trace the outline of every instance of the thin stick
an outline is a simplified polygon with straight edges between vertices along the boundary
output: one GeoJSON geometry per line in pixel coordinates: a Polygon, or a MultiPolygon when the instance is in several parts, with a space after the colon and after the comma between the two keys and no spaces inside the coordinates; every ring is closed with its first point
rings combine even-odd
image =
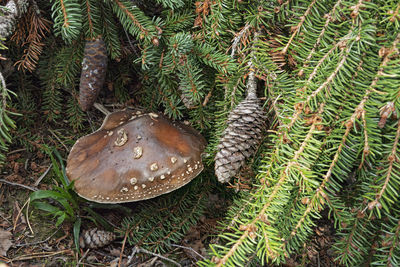
{"type": "Polygon", "coordinates": [[[212,95],[212,93],[213,89],[212,88],[206,96],[202,104],[202,105],[204,108],[207,104],[212,95]]]}
{"type": "Polygon", "coordinates": [[[39,244],[46,242],[58,232],[61,228],[61,225],[58,229],[45,239],[44,240],[30,243],[18,244],[14,245],[17,247],[31,246],[39,244]]]}
{"type": "Polygon", "coordinates": [[[206,260],[206,258],[197,252],[197,251],[190,247],[180,246],[182,245],[171,244],[171,246],[172,246],[185,249],[189,250],[193,252],[197,255],[204,260],[206,260]]]}
{"type": "Polygon", "coordinates": [[[63,143],[61,139],[57,136],[55,132],[49,128],[50,129],[48,129],[51,134],[61,143],[66,150],[67,151],[69,151],[68,147],[63,143]]]}
{"type": "Polygon", "coordinates": [[[121,265],[123,254],[125,247],[126,242],[129,231],[126,231],[125,234],[124,239],[122,245],[121,251],[118,263],[118,267],[121,267],[121,265]]]}
{"type": "Polygon", "coordinates": [[[30,223],[28,214],[30,203],[29,199],[30,201],[29,197],[27,201],[26,216],[25,214],[26,218],[27,224],[32,234],[33,236],[34,234],[34,233],[30,223]]]}
{"type": "Polygon", "coordinates": [[[24,204],[20,210],[19,208],[19,210],[14,222],[13,221],[14,225],[13,227],[13,231],[14,233],[17,225],[17,223],[21,215],[22,211],[24,208],[29,202],[29,197],[26,202],[24,204]]]}
{"type": "Polygon", "coordinates": [[[182,265],[177,262],[173,260],[163,256],[159,254],[154,253],[145,249],[141,248],[137,246],[136,245],[137,252],[140,253],[144,253],[154,256],[172,263],[176,265],[177,266],[182,267],[180,266],[182,265]]]}
{"type": "Polygon", "coordinates": [[[6,262],[10,262],[10,259],[6,257],[0,255],[0,260],[6,262]]]}
{"type": "Polygon", "coordinates": [[[0,213],[0,217],[5,221],[6,221],[10,224],[12,223],[0,213]]]}
{"type": "Polygon", "coordinates": [[[7,263],[10,263],[14,261],[31,260],[31,259],[47,257],[52,256],[69,252],[69,253],[73,252],[69,249],[68,250],[64,250],[55,252],[47,253],[49,252],[44,252],[34,253],[29,255],[25,255],[19,256],[8,261],[7,263]]]}
{"type": "Polygon", "coordinates": [[[254,33],[254,37],[253,42],[252,49],[250,57],[251,57],[248,63],[248,66],[250,71],[248,75],[248,79],[246,87],[247,87],[247,93],[248,93],[247,97],[250,98],[257,98],[256,92],[257,88],[257,81],[255,75],[254,65],[253,61],[255,58],[255,47],[256,43],[258,40],[258,36],[260,35],[259,31],[258,31],[254,33]]]}
{"type": "Polygon", "coordinates": [[[21,149],[18,149],[8,152],[7,155],[11,155],[16,153],[25,151],[28,149],[24,148],[19,148],[21,149]]]}
{"type": "Polygon", "coordinates": [[[52,163],[51,163],[44,173],[40,176],[34,184],[36,186],[40,185],[39,184],[42,180],[48,173],[52,167],[52,163]]]}
{"type": "Polygon", "coordinates": [[[93,104],[94,107],[105,115],[106,115],[106,116],[110,114],[111,112],[106,109],[102,104],[96,102],[96,103],[93,104]]]}
{"type": "Polygon", "coordinates": [[[4,179],[0,179],[0,182],[14,186],[17,186],[22,187],[29,190],[33,191],[37,191],[38,189],[36,188],[21,184],[8,181],[4,179]]]}
{"type": "Polygon", "coordinates": [[[128,265],[132,262],[134,255],[138,252],[137,248],[139,247],[135,246],[132,250],[132,252],[130,256],[129,255],[128,260],[126,264],[127,265],[128,265]]]}
{"type": "Polygon", "coordinates": [[[76,267],[79,267],[82,261],[87,255],[90,250],[91,249],[87,249],[80,259],[79,260],[76,265],[76,267]]]}

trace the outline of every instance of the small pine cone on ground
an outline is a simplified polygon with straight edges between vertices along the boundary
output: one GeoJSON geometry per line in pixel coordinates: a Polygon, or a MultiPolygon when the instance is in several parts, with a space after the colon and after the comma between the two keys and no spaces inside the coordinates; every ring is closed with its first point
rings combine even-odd
{"type": "Polygon", "coordinates": [[[83,231],[81,234],[79,242],[81,248],[99,248],[109,244],[116,239],[116,237],[114,233],[96,229],[98,228],[94,228],[92,229],[83,231]]]}
{"type": "Polygon", "coordinates": [[[84,57],[82,63],[82,69],[80,81],[80,85],[79,102],[82,110],[87,111],[94,103],[98,95],[104,84],[107,66],[107,52],[105,44],[102,38],[100,37],[92,41],[87,41],[85,46],[84,53],[84,57]]]}
{"type": "Polygon", "coordinates": [[[255,152],[257,145],[260,143],[265,125],[266,116],[262,107],[261,102],[258,98],[253,95],[249,95],[246,99],[239,103],[237,107],[228,115],[227,126],[217,147],[218,151],[215,157],[215,173],[220,183],[224,183],[229,182],[230,178],[236,175],[247,159],[251,157],[255,152]]]}

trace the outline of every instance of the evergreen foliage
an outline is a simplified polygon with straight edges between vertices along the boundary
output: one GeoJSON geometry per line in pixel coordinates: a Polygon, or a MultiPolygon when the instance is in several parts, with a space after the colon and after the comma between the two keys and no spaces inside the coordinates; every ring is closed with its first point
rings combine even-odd
{"type": "MultiPolygon", "coordinates": [[[[400,86],[400,4],[395,0],[386,1],[344,0],[235,1],[223,0],[210,1],[156,0],[146,2],[122,0],[52,0],[51,5],[37,0],[41,14],[50,14],[51,18],[37,17],[28,12],[24,22],[52,20],[53,34],[46,33],[44,23],[41,32],[29,31],[40,45],[31,60],[30,73],[21,79],[40,81],[41,109],[49,123],[59,123],[65,116],[72,128],[80,134],[85,130],[86,114],[79,109],[77,92],[84,42],[102,36],[111,59],[106,80],[108,90],[104,95],[114,94],[119,102],[131,100],[149,110],[160,111],[175,119],[187,119],[207,137],[206,169],[212,170],[219,140],[227,125],[228,114],[245,98],[246,84],[249,73],[254,72],[258,82],[257,92],[270,116],[271,125],[255,157],[249,164],[257,174],[251,180],[253,184],[250,191],[239,192],[221,224],[219,236],[210,246],[208,259],[200,262],[200,266],[243,266],[251,260],[258,263],[282,263],[289,257],[298,253],[307,243],[323,211],[328,211],[335,228],[335,243],[333,247],[337,262],[346,266],[398,266],[400,262],[400,154],[400,86]],[[130,87],[138,76],[140,80],[140,89],[130,87]]],[[[128,242],[161,253],[170,250],[173,243],[177,243],[203,212],[205,191],[217,180],[206,171],[205,174],[177,192],[140,204],[134,217],[124,220],[121,234],[127,234],[128,242]]],[[[9,103],[16,91],[20,97],[33,97],[31,93],[7,88],[5,80],[1,74],[0,137],[0,162],[11,140],[10,132],[15,125],[9,103]]],[[[18,26],[13,41],[6,44],[11,50],[1,53],[17,60],[32,52],[23,52],[16,41],[30,30],[18,26]]],[[[16,107],[22,110],[27,101],[19,99],[16,107]]]]}
{"type": "Polygon", "coordinates": [[[199,217],[203,214],[204,207],[208,194],[209,186],[204,186],[205,180],[200,177],[188,186],[161,197],[155,200],[139,203],[138,212],[134,216],[125,218],[122,223],[122,227],[120,231],[121,235],[128,234],[128,242],[132,245],[139,246],[158,253],[163,253],[174,248],[171,246],[174,244],[178,245],[185,234],[197,221],[199,217]]]}
{"type": "Polygon", "coordinates": [[[6,86],[6,82],[3,76],[0,72],[0,111],[0,164],[4,162],[5,158],[4,152],[8,150],[8,145],[12,140],[10,133],[10,130],[16,127],[14,120],[10,116],[18,114],[9,110],[9,102],[12,95],[14,95],[13,91],[9,90],[6,86]]]}

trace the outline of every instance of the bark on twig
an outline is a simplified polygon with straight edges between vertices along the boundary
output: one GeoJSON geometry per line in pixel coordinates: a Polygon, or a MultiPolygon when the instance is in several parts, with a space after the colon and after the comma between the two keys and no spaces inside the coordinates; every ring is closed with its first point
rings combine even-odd
{"type": "Polygon", "coordinates": [[[255,72],[253,60],[255,59],[255,47],[257,40],[258,42],[258,37],[260,33],[258,31],[254,33],[254,36],[252,48],[250,56],[250,61],[249,59],[248,66],[250,71],[248,75],[247,88],[247,97],[250,98],[257,98],[257,93],[256,95],[257,87],[257,80],[255,76],[255,72]]]}

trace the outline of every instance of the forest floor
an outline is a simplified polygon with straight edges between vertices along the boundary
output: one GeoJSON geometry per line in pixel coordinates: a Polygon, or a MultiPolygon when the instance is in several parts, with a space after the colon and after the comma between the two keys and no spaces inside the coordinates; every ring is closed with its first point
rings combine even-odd
{"type": "MultiPolygon", "coordinates": [[[[161,255],[129,246],[122,237],[118,237],[112,243],[101,248],[87,249],[80,249],[78,254],[74,243],[73,224],[67,221],[56,227],[56,218],[34,208],[29,202],[29,195],[36,190],[51,190],[57,181],[54,177],[50,158],[39,148],[44,144],[48,143],[58,149],[62,155],[66,155],[69,145],[65,140],[75,140],[74,134],[65,129],[51,130],[51,126],[45,124],[40,128],[36,130],[36,140],[28,140],[32,144],[28,150],[23,144],[11,146],[4,165],[1,169],[0,179],[0,267],[4,267],[3,262],[11,266],[161,266],[195,266],[196,261],[207,256],[206,249],[208,245],[215,238],[218,224],[229,205],[229,201],[214,193],[210,193],[207,200],[209,204],[204,214],[199,220],[187,233],[180,243],[170,251],[161,255]]],[[[326,216],[320,220],[314,229],[315,235],[304,249],[302,255],[293,255],[283,266],[299,266],[303,261],[308,262],[305,266],[337,266],[334,262],[334,257],[330,251],[333,241],[333,224],[326,216]]],[[[100,211],[101,215],[112,225],[118,226],[126,215],[118,210],[105,209],[100,211]]],[[[101,113],[92,113],[91,121],[97,121],[91,128],[97,128],[101,122],[101,113]]],[[[86,219],[82,228],[90,229],[96,226],[86,219]]],[[[123,205],[134,213],[137,206],[133,203],[123,205]]]]}

